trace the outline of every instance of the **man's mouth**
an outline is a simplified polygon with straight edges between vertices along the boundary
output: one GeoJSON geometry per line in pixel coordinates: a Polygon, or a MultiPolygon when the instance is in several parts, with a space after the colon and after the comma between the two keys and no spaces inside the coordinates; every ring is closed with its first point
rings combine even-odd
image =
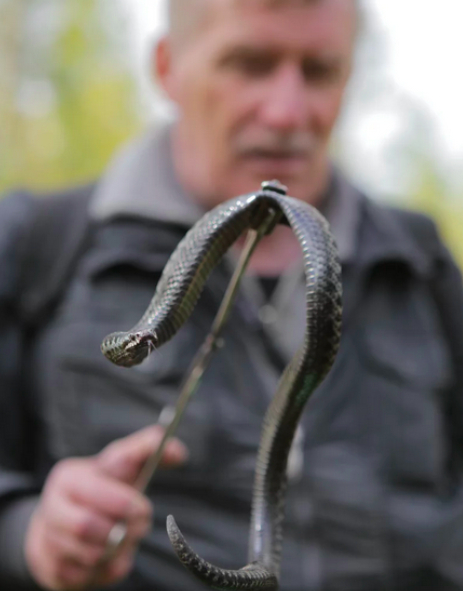
{"type": "Polygon", "coordinates": [[[275,171],[275,173],[286,174],[294,173],[299,171],[307,165],[310,159],[310,153],[300,150],[277,150],[257,148],[245,150],[242,154],[242,160],[247,164],[265,173],[275,171]]]}

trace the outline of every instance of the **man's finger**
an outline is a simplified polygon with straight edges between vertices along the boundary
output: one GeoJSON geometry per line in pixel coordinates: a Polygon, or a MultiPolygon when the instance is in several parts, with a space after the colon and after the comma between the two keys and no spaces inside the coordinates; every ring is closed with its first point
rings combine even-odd
{"type": "Polygon", "coordinates": [[[105,516],[115,521],[126,521],[130,523],[139,522],[150,522],[152,515],[151,505],[146,497],[129,485],[109,476],[100,467],[96,461],[94,469],[88,469],[88,467],[82,467],[82,478],[78,466],[72,477],[72,482],[68,486],[66,492],[69,498],[78,505],[89,508],[100,515],[105,516]]]}
{"type": "Polygon", "coordinates": [[[58,557],[60,561],[71,561],[75,564],[88,569],[96,568],[104,556],[106,547],[102,544],[92,544],[87,542],[83,542],[71,536],[53,531],[48,531],[46,535],[47,537],[47,548],[58,557]]]}
{"type": "Polygon", "coordinates": [[[48,506],[43,509],[45,521],[49,528],[88,543],[105,545],[110,531],[114,524],[113,520],[86,507],[78,505],[66,496],[61,496],[57,495],[48,506]]]}
{"type": "MultiPolygon", "coordinates": [[[[101,451],[96,457],[97,461],[104,471],[112,477],[130,484],[134,483],[148,457],[157,450],[165,430],[159,425],[152,425],[124,438],[114,441],[101,451]]],[[[187,460],[188,452],[184,444],[176,438],[171,438],[167,443],[163,454],[162,465],[167,466],[174,466],[182,464],[187,460]]]]}

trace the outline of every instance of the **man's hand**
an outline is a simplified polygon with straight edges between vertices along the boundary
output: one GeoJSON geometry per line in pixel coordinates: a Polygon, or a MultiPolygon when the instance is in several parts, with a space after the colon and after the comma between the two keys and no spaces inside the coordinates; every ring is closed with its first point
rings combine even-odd
{"type": "MultiPolygon", "coordinates": [[[[152,516],[152,507],[147,498],[132,486],[146,459],[159,445],[163,432],[160,426],[152,426],[110,444],[96,456],[79,459],[67,459],[58,463],[49,475],[39,504],[31,519],[25,541],[25,556],[31,575],[43,587],[53,590],[82,590],[92,583],[99,586],[108,585],[126,576],[131,568],[137,544],[149,530],[152,516]],[[105,551],[108,535],[114,525],[121,520],[127,525],[127,538],[110,562],[101,564],[105,551]]],[[[163,458],[163,466],[174,466],[182,463],[187,457],[186,447],[178,440],[172,438],[166,446],[163,458]]]]}

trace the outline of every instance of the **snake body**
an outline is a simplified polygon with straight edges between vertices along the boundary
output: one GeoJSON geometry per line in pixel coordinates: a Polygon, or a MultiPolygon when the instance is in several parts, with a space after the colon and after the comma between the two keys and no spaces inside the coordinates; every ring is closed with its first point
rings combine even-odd
{"type": "Polygon", "coordinates": [[[245,230],[258,227],[263,217],[271,210],[281,213],[283,221],[292,228],[302,248],[306,287],[306,329],[304,341],[286,368],[264,419],[257,459],[253,495],[248,565],[238,570],[225,570],[208,563],[190,548],[171,515],[167,521],[168,535],[181,562],[200,579],[215,589],[230,590],[278,589],[286,481],[286,466],[289,452],[301,413],[307,400],[331,368],[339,345],[341,324],[341,273],[336,247],[325,219],[310,205],[285,195],[279,184],[266,183],[260,191],[227,201],[209,212],[188,232],[171,257],[164,270],[151,303],[141,319],[131,331],[110,334],[102,343],[102,352],[114,363],[127,367],[140,363],[150,352],[170,339],[190,316],[210,272],[233,243],[245,230]]]}

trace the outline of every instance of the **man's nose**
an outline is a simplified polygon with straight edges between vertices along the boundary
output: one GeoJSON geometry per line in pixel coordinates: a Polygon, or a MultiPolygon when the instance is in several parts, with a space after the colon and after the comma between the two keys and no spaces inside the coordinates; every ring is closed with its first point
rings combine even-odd
{"type": "Polygon", "coordinates": [[[264,124],[279,131],[290,131],[299,129],[307,124],[309,116],[309,94],[301,72],[295,65],[288,64],[282,66],[275,72],[266,88],[266,93],[262,101],[260,115],[264,124]]]}

